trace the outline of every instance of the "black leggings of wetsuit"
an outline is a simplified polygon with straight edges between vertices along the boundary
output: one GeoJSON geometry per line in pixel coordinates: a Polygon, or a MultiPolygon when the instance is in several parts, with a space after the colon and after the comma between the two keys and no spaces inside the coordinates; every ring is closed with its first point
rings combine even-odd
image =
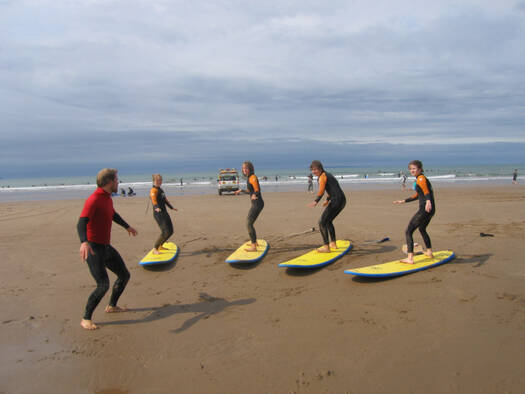
{"type": "Polygon", "coordinates": [[[434,212],[429,213],[423,210],[418,210],[415,214],[410,221],[406,230],[407,253],[413,253],[414,242],[413,241],[413,232],[418,228],[422,236],[426,249],[431,248],[431,241],[426,229],[428,225],[434,214],[434,212]]]}
{"type": "Polygon", "coordinates": [[[264,201],[259,197],[258,199],[252,200],[250,209],[247,217],[246,224],[250,239],[252,243],[256,243],[257,239],[255,229],[253,225],[260,213],[264,207],[264,201]]]}
{"type": "Polygon", "coordinates": [[[346,204],[346,199],[338,202],[330,201],[330,202],[323,212],[319,221],[319,228],[323,239],[324,245],[329,244],[329,239],[334,242],[336,241],[335,229],[332,222],[343,209],[346,204]]]}
{"type": "Polygon", "coordinates": [[[130,278],[130,274],[123,260],[116,249],[109,245],[105,245],[89,242],[95,254],[88,253],[87,263],[91,273],[97,284],[97,288],[91,294],[88,299],[84,315],[84,319],[91,320],[93,312],[109,288],[109,278],[106,269],[107,268],[118,276],[114,284],[109,304],[111,306],[116,306],[118,300],[125,288],[130,278]]]}
{"type": "Polygon", "coordinates": [[[161,230],[161,234],[153,246],[157,249],[173,235],[173,225],[171,219],[169,215],[166,211],[156,212],[154,210],[154,217],[159,226],[161,230]]]}

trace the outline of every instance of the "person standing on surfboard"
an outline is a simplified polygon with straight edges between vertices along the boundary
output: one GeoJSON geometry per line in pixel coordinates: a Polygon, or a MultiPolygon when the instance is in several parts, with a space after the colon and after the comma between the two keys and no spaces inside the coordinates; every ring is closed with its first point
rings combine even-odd
{"type": "Polygon", "coordinates": [[[114,209],[111,194],[117,192],[119,183],[116,169],[105,169],[100,171],[97,176],[97,189],[86,201],[77,224],[77,229],[81,244],[79,252],[82,260],[87,262],[89,269],[97,284],[96,288],[91,294],[88,299],[81,325],[85,330],[93,330],[99,328],[91,321],[93,312],[109,288],[109,280],[106,267],[117,275],[117,279],[114,284],[109,304],[105,309],[107,313],[127,311],[126,307],[118,307],[117,303],[129,280],[130,274],[123,260],[117,250],[110,245],[111,226],[113,221],[126,229],[129,234],[134,236],[138,234],[136,230],[124,221],[114,209]]]}
{"type": "Polygon", "coordinates": [[[150,192],[150,197],[153,207],[153,215],[155,220],[160,227],[161,233],[154,245],[153,254],[160,254],[159,250],[166,250],[162,245],[173,235],[173,225],[170,217],[167,211],[166,206],[173,210],[177,211],[177,209],[173,207],[166,197],[165,193],[161,187],[163,179],[159,173],[152,175],[153,186],[150,192]]]}
{"type": "Polygon", "coordinates": [[[407,203],[412,201],[419,200],[419,209],[410,221],[406,230],[407,258],[399,261],[404,263],[413,264],[414,249],[413,232],[418,228],[423,238],[426,248],[425,255],[433,259],[431,241],[426,229],[435,212],[435,204],[433,190],[432,186],[430,182],[423,173],[424,172],[422,162],[418,160],[414,160],[409,163],[408,167],[409,173],[417,179],[413,186],[416,193],[412,196],[403,200],[394,201],[394,204],[400,204],[407,203]]]}
{"type": "Polygon", "coordinates": [[[251,246],[244,250],[250,252],[257,252],[257,238],[255,229],[253,225],[264,207],[264,202],[262,198],[261,191],[258,179],[254,172],[253,164],[249,161],[245,161],[242,165],[242,171],[247,179],[247,190],[240,190],[235,191],[236,196],[243,192],[249,194],[251,201],[251,207],[248,214],[246,223],[251,244],[251,246]]]}
{"type": "Polygon", "coordinates": [[[316,199],[307,206],[314,208],[321,199],[326,191],[327,195],[327,199],[323,204],[325,208],[319,221],[319,228],[324,242],[323,246],[317,249],[318,252],[325,253],[331,252],[331,249],[337,249],[335,230],[333,225],[333,221],[346,205],[346,199],[345,195],[336,179],[332,174],[325,172],[322,163],[315,159],[311,164],[310,169],[314,175],[318,177],[319,189],[316,199]]]}

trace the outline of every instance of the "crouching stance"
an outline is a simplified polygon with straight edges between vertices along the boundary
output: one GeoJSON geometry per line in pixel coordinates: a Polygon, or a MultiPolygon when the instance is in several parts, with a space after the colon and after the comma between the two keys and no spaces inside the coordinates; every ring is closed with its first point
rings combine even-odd
{"type": "Polygon", "coordinates": [[[81,243],[79,252],[82,260],[87,262],[91,274],[96,282],[97,286],[88,299],[81,325],[84,329],[93,330],[99,328],[92,321],[93,312],[109,288],[109,279],[106,268],[117,274],[117,279],[114,284],[109,304],[104,311],[109,313],[127,310],[116,305],[130,278],[130,274],[117,250],[110,245],[111,226],[113,221],[125,228],[130,235],[137,236],[137,231],[126,223],[114,209],[111,194],[117,192],[119,183],[116,169],[103,169],[97,174],[97,189],[86,201],[78,222],[77,228],[81,243]]]}
{"type": "Polygon", "coordinates": [[[425,253],[428,257],[433,258],[431,240],[426,230],[427,227],[435,213],[435,204],[432,186],[430,182],[423,173],[423,167],[422,162],[418,160],[414,160],[409,163],[408,168],[412,176],[416,177],[416,181],[414,184],[414,190],[417,192],[412,196],[404,200],[394,201],[395,204],[400,204],[407,203],[412,201],[419,200],[419,209],[410,221],[406,230],[407,258],[399,261],[404,263],[413,264],[414,248],[413,234],[416,229],[420,230],[426,249],[425,253]]]}
{"type": "Polygon", "coordinates": [[[327,195],[327,199],[322,205],[326,207],[323,212],[319,221],[319,227],[323,240],[323,246],[317,249],[318,252],[327,253],[333,249],[337,249],[335,229],[333,223],[333,221],[345,207],[346,203],[346,198],[344,193],[335,177],[331,174],[325,171],[320,161],[314,160],[311,164],[310,169],[314,175],[318,177],[319,189],[316,199],[308,206],[315,207],[321,199],[326,191],[327,195]]]}
{"type": "Polygon", "coordinates": [[[153,206],[153,215],[155,220],[159,226],[161,233],[155,243],[153,253],[155,254],[159,254],[159,250],[165,250],[162,246],[173,234],[173,225],[169,214],[167,211],[166,206],[173,210],[177,211],[168,200],[161,186],[163,180],[161,174],[155,174],[152,176],[153,182],[153,186],[150,192],[150,196],[153,206]]]}

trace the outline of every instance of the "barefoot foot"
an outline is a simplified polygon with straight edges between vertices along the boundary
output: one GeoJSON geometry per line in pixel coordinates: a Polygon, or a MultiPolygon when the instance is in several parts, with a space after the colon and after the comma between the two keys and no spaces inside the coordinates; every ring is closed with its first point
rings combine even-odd
{"type": "Polygon", "coordinates": [[[329,246],[327,245],[325,245],[319,248],[317,248],[317,252],[322,253],[330,253],[331,251],[329,246]]]}
{"type": "Polygon", "coordinates": [[[159,255],[160,253],[158,249],[153,249],[152,252],[154,255],[159,255]]]}
{"type": "Polygon", "coordinates": [[[337,249],[337,243],[335,242],[331,242],[329,245],[330,249],[337,249]]]}
{"type": "Polygon", "coordinates": [[[402,263],[410,264],[414,264],[414,261],[411,259],[405,258],[407,259],[404,259],[398,260],[402,263]]]}
{"type": "Polygon", "coordinates": [[[257,252],[257,244],[251,244],[251,246],[248,246],[250,247],[243,249],[247,252],[257,252]]]}
{"type": "Polygon", "coordinates": [[[88,330],[95,330],[99,328],[98,326],[94,324],[91,320],[82,319],[80,324],[83,329],[88,330]]]}
{"type": "Polygon", "coordinates": [[[124,307],[114,306],[109,306],[109,305],[105,308],[105,312],[108,313],[113,313],[124,312],[128,311],[128,308],[124,307]]]}

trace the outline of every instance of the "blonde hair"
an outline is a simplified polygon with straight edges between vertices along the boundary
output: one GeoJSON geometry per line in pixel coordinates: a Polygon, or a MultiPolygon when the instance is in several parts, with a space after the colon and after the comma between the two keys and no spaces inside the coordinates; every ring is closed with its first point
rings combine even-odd
{"type": "Polygon", "coordinates": [[[115,180],[118,172],[118,170],[113,168],[105,168],[101,170],[100,170],[97,175],[97,186],[99,187],[103,187],[107,185],[110,182],[115,180]]]}
{"type": "Polygon", "coordinates": [[[155,180],[159,179],[161,180],[163,179],[161,174],[153,174],[152,177],[152,181],[155,182],[155,180]]]}

